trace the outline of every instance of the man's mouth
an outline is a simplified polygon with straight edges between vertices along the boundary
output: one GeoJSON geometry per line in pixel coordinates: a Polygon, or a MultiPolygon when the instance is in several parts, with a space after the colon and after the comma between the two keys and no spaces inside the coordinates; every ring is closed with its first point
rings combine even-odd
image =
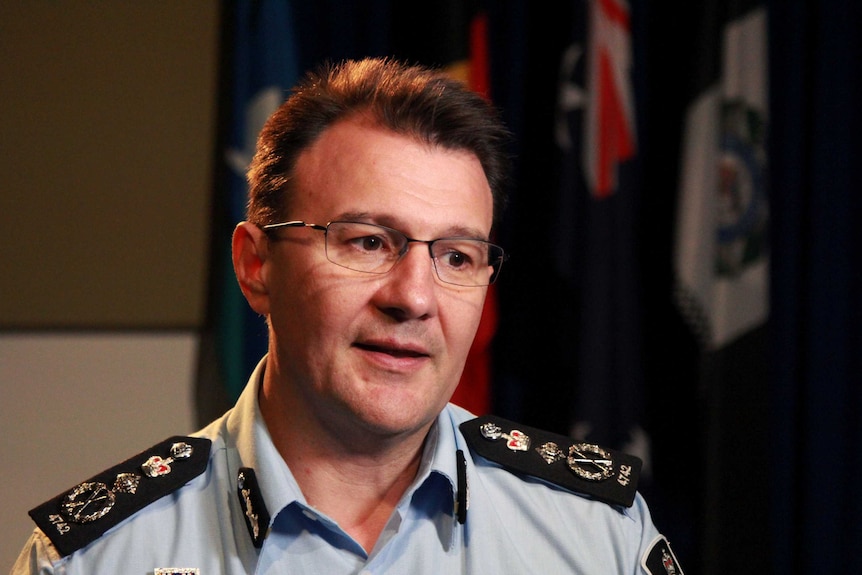
{"type": "Polygon", "coordinates": [[[357,342],[353,345],[358,348],[367,351],[389,355],[398,358],[416,358],[427,357],[428,353],[416,348],[408,347],[394,346],[383,344],[357,342]]]}

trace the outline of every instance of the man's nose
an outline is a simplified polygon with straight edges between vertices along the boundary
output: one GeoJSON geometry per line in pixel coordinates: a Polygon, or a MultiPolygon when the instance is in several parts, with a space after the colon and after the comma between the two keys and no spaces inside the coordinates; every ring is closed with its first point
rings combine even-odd
{"type": "Polygon", "coordinates": [[[378,292],[376,304],[389,313],[403,319],[410,319],[436,315],[437,310],[436,292],[438,285],[434,263],[431,259],[428,244],[423,242],[410,242],[404,254],[385,277],[384,284],[378,292]]]}

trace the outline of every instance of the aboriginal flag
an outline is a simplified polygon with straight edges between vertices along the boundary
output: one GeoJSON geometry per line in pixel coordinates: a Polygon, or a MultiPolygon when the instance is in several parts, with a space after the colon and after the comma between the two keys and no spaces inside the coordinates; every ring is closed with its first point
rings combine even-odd
{"type": "MultiPolygon", "coordinates": [[[[473,90],[491,100],[489,40],[489,15],[479,2],[456,0],[435,3],[433,9],[421,11],[405,4],[393,3],[393,54],[405,60],[445,69],[449,74],[465,83],[473,90]]],[[[450,401],[478,415],[487,414],[491,408],[492,386],[492,342],[497,328],[498,310],[496,287],[490,286],[477,334],[472,346],[459,384],[450,401]]]]}

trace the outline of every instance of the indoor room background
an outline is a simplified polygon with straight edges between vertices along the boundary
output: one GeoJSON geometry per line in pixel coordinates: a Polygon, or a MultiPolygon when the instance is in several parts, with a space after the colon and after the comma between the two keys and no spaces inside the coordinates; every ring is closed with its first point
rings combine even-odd
{"type": "Polygon", "coordinates": [[[0,501],[0,565],[11,565],[32,529],[28,509],[170,435],[190,433],[229,407],[265,347],[265,325],[243,304],[227,263],[231,227],[243,217],[244,170],[260,124],[303,70],[329,59],[384,55],[446,68],[492,100],[512,131],[513,179],[508,210],[494,234],[512,256],[492,289],[471,359],[454,400],[469,408],[635,452],[646,460],[642,487],[659,526],[689,573],[831,573],[852,568],[861,540],[862,423],[862,169],[861,5],[847,0],[658,2],[631,0],[397,2],[382,0],[301,2],[287,0],[157,3],[39,1],[0,3],[0,390],[0,501]]]}

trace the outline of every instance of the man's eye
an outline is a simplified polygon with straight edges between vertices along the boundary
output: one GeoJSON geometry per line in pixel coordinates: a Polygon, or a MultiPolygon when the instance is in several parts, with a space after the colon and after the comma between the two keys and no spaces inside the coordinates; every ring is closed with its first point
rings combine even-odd
{"type": "Polygon", "coordinates": [[[383,240],[377,236],[364,236],[354,239],[351,243],[356,247],[365,251],[376,251],[382,249],[384,245],[383,240]]]}
{"type": "Polygon", "coordinates": [[[444,256],[444,260],[447,266],[454,268],[465,268],[471,266],[471,258],[462,252],[456,251],[449,251],[444,256]]]}

